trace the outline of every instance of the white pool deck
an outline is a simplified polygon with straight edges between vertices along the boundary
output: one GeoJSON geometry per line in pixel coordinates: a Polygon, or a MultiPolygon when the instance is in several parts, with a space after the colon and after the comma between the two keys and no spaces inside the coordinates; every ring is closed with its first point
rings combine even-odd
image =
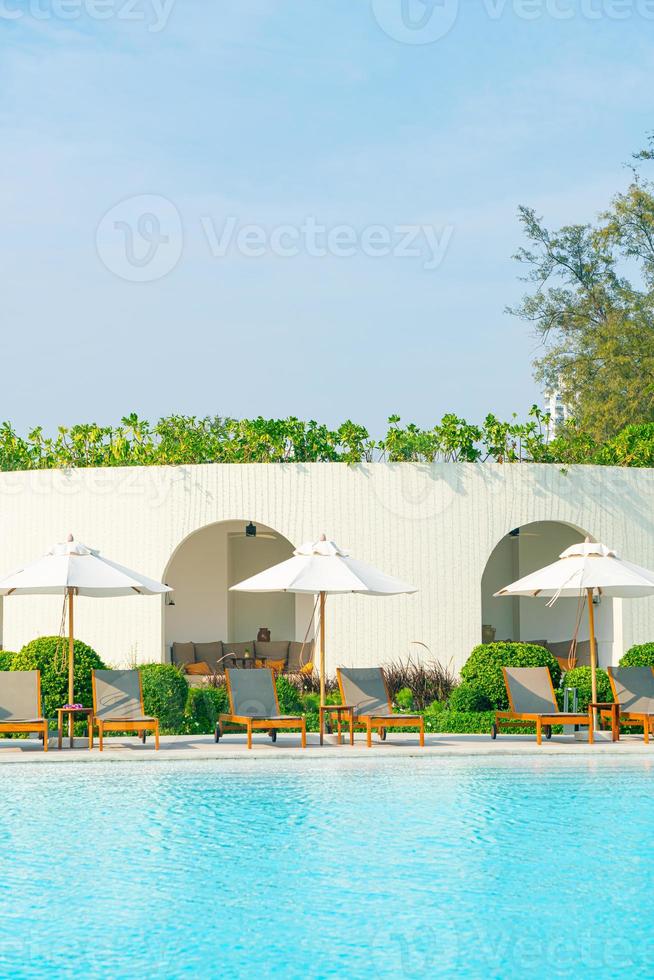
{"type": "Polygon", "coordinates": [[[248,751],[244,735],[229,735],[216,744],[211,735],[183,736],[162,736],[159,751],[155,751],[153,740],[149,738],[145,747],[137,738],[106,738],[104,751],[100,753],[96,744],[90,752],[85,738],[77,738],[71,750],[66,739],[62,750],[58,750],[56,737],[51,737],[47,754],[36,738],[20,740],[0,739],[0,765],[26,762],[63,764],[70,762],[221,760],[268,760],[283,759],[310,760],[314,764],[320,760],[349,759],[436,757],[456,759],[469,758],[497,759],[514,757],[545,758],[560,757],[615,761],[620,758],[654,758],[654,739],[646,746],[641,736],[623,735],[618,743],[598,742],[592,746],[565,736],[555,736],[538,747],[533,735],[504,735],[493,741],[486,735],[427,734],[425,748],[420,748],[414,735],[398,733],[383,744],[375,739],[371,750],[366,747],[364,736],[357,736],[353,748],[347,740],[338,746],[335,736],[326,736],[324,745],[320,747],[318,735],[307,735],[307,749],[301,750],[298,736],[281,734],[274,745],[267,736],[255,736],[252,750],[248,751]]]}

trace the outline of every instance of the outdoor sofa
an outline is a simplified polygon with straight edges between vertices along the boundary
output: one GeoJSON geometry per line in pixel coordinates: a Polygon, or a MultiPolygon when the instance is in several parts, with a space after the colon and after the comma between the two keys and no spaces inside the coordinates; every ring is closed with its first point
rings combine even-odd
{"type": "Polygon", "coordinates": [[[0,671],[0,733],[38,733],[43,741],[43,750],[48,751],[48,721],[43,717],[41,696],[40,670],[30,671],[0,671]]]}
{"type": "Polygon", "coordinates": [[[509,726],[523,727],[535,724],[537,744],[542,744],[542,733],[545,732],[546,738],[551,738],[553,725],[586,725],[589,729],[589,743],[593,744],[593,717],[591,708],[587,713],[565,713],[559,710],[550,673],[547,667],[522,668],[518,667],[502,667],[510,710],[496,711],[495,720],[491,728],[491,736],[494,740],[501,729],[509,726]]]}
{"type": "Polygon", "coordinates": [[[302,643],[293,641],[271,641],[267,642],[251,641],[231,642],[216,640],[209,642],[173,642],[170,649],[171,663],[183,670],[189,683],[194,686],[205,684],[208,678],[217,673],[223,673],[225,669],[242,667],[245,656],[251,658],[252,666],[270,666],[278,673],[296,673],[313,660],[313,642],[302,643]]]}
{"type": "Polygon", "coordinates": [[[274,671],[270,668],[241,669],[225,668],[226,685],[230,704],[230,713],[220,714],[215,731],[215,742],[219,740],[228,728],[245,729],[247,734],[247,748],[252,749],[252,736],[254,731],[265,731],[269,733],[274,743],[277,738],[277,731],[285,729],[300,729],[302,749],[306,747],[306,726],[304,716],[281,715],[276,689],[274,671]]]}
{"type": "Polygon", "coordinates": [[[392,702],[382,667],[362,668],[342,668],[337,668],[337,677],[343,705],[351,705],[354,728],[365,729],[368,747],[372,747],[372,731],[376,729],[381,740],[385,740],[388,727],[418,728],[420,746],[424,748],[424,720],[421,715],[397,713],[393,711],[392,702]]]}
{"type": "Polygon", "coordinates": [[[155,739],[155,749],[159,750],[159,722],[157,718],[147,716],[144,709],[141,672],[137,670],[93,670],[92,677],[93,712],[89,722],[89,748],[93,747],[94,730],[98,729],[99,749],[103,752],[103,740],[105,732],[136,732],[145,744],[147,731],[153,732],[155,739]]]}

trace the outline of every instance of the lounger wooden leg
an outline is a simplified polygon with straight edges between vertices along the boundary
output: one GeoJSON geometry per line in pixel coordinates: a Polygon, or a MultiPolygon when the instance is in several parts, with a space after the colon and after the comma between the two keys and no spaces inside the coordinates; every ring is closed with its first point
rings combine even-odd
{"type": "Polygon", "coordinates": [[[350,741],[350,745],[353,746],[354,744],[354,716],[352,710],[349,714],[349,725],[350,741]]]}
{"type": "Polygon", "coordinates": [[[252,748],[252,726],[251,722],[248,722],[246,727],[247,729],[247,748],[250,749],[252,748]]]}
{"type": "Polygon", "coordinates": [[[103,750],[103,727],[102,722],[99,722],[98,725],[99,748],[99,751],[102,752],[103,750]]]}
{"type": "Polygon", "coordinates": [[[590,745],[594,744],[594,729],[593,720],[594,722],[593,716],[592,709],[590,709],[589,712],[588,741],[590,745]]]}
{"type": "Polygon", "coordinates": [[[536,730],[537,744],[540,745],[542,744],[542,722],[540,718],[536,718],[536,730]]]}
{"type": "Polygon", "coordinates": [[[366,724],[367,726],[367,747],[370,748],[372,747],[372,727],[370,719],[368,719],[366,724]]]}
{"type": "Polygon", "coordinates": [[[649,745],[649,720],[647,716],[643,716],[643,724],[644,742],[649,745]]]}
{"type": "Polygon", "coordinates": [[[340,709],[337,713],[337,741],[339,745],[342,743],[342,727],[341,714],[340,709]]]}
{"type": "Polygon", "coordinates": [[[155,750],[159,750],[159,724],[157,720],[155,727],[155,750]]]}
{"type": "Polygon", "coordinates": [[[89,750],[93,750],[93,740],[94,736],[93,729],[93,720],[90,715],[88,718],[88,732],[89,750]]]}
{"type": "Polygon", "coordinates": [[[301,739],[302,748],[305,749],[306,747],[306,724],[304,719],[302,720],[301,739]]]}
{"type": "Polygon", "coordinates": [[[63,717],[62,712],[59,712],[58,725],[58,750],[62,750],[63,730],[63,717]]]}
{"type": "Polygon", "coordinates": [[[424,730],[424,721],[421,717],[420,722],[420,729],[419,733],[420,747],[424,747],[425,743],[424,730]]]}
{"type": "Polygon", "coordinates": [[[43,748],[44,752],[48,752],[48,726],[46,722],[43,731],[43,748]]]}

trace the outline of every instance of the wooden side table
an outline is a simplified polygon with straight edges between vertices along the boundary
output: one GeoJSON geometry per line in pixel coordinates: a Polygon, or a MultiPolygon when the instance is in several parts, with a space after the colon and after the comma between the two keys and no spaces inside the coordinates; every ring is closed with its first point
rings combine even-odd
{"type": "Polygon", "coordinates": [[[324,740],[325,714],[336,714],[337,718],[337,740],[338,744],[342,744],[342,721],[344,720],[349,723],[350,741],[350,745],[354,746],[354,706],[348,705],[320,705],[319,710],[320,740],[321,746],[324,740]]]}
{"type": "Polygon", "coordinates": [[[93,713],[93,709],[84,707],[80,708],[72,708],[62,707],[57,709],[58,719],[58,749],[62,750],[63,732],[64,716],[68,716],[69,738],[69,747],[73,748],[73,732],[75,717],[77,715],[86,716],[87,726],[89,730],[89,747],[91,747],[91,717],[93,713]]]}
{"type": "Polygon", "coordinates": [[[591,702],[589,705],[589,710],[595,709],[601,713],[600,717],[607,715],[610,709],[611,721],[612,742],[619,742],[620,720],[620,707],[618,702],[591,702]]]}

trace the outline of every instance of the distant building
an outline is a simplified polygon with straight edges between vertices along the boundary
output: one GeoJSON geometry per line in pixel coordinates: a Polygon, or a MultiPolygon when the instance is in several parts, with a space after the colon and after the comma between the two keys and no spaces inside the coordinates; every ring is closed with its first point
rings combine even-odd
{"type": "Polygon", "coordinates": [[[545,400],[544,409],[550,416],[550,420],[547,430],[548,441],[554,438],[560,428],[570,416],[570,412],[568,407],[564,402],[559,388],[543,392],[545,400]]]}

